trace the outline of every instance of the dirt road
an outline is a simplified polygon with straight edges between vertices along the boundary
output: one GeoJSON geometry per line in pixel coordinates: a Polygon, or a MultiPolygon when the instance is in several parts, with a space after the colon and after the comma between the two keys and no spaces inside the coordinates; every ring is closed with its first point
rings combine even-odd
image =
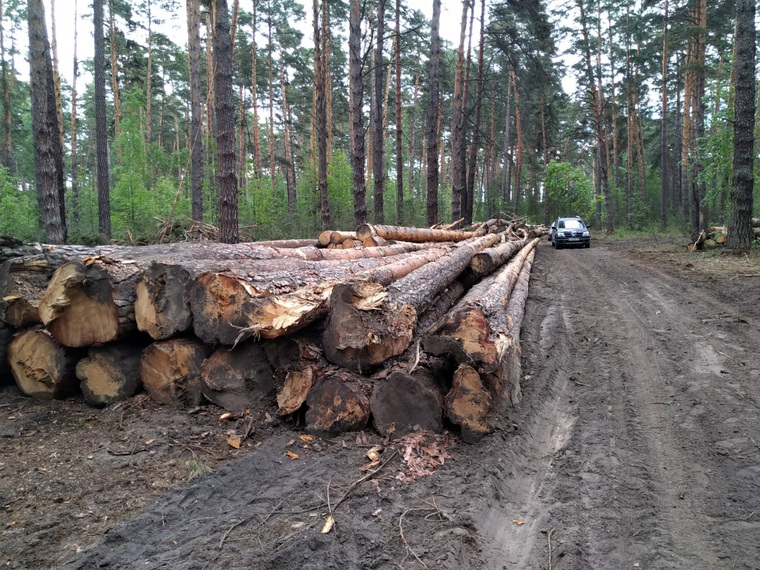
{"type": "MultiPolygon", "coordinates": [[[[416,447],[408,441],[386,450],[381,469],[364,473],[365,453],[379,438],[349,436],[306,443],[290,430],[275,430],[248,455],[165,495],[137,517],[111,528],[101,544],[71,559],[70,568],[226,568],[317,569],[388,568],[485,569],[760,568],[760,283],[757,266],[745,268],[738,261],[705,275],[674,246],[645,253],[628,243],[593,244],[591,249],[555,251],[543,240],[536,259],[523,332],[523,400],[481,444],[469,446],[444,437],[416,447]],[[447,458],[429,477],[412,476],[404,459],[414,449],[447,458]],[[331,511],[336,524],[329,534],[319,533],[331,511]],[[283,455],[287,449],[299,453],[298,461],[283,455]]],[[[36,543],[52,553],[28,560],[63,560],[53,544],[36,543]]],[[[24,550],[17,546],[10,567],[24,567],[24,550]]]]}

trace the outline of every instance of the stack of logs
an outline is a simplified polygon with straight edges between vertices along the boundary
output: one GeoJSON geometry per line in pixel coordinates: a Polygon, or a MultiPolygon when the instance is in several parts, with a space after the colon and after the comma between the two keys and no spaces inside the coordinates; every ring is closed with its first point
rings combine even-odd
{"type": "MultiPolygon", "coordinates": [[[[725,244],[727,231],[725,226],[710,226],[698,234],[692,235],[692,242],[688,244],[687,249],[690,253],[697,251],[714,249],[725,244]]],[[[760,218],[752,218],[751,222],[752,224],[753,239],[757,240],[760,236],[760,218]]]]}
{"type": "Polygon", "coordinates": [[[464,440],[475,441],[491,431],[494,416],[520,400],[520,330],[538,233],[525,226],[492,220],[471,231],[364,225],[353,232],[330,232],[328,247],[320,240],[291,240],[228,245],[206,242],[137,247],[38,246],[0,264],[0,356],[6,351],[13,377],[25,395],[43,398],[62,398],[80,391],[91,405],[107,405],[133,396],[142,386],[158,403],[194,408],[204,399],[232,411],[256,408],[276,399],[279,415],[293,417],[315,433],[363,430],[371,421],[381,434],[401,434],[420,429],[441,432],[446,420],[460,427],[464,440]]]}

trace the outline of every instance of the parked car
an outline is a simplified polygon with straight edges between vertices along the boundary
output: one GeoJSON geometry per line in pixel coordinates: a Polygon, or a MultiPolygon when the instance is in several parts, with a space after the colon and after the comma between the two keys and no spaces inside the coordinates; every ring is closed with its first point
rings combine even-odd
{"type": "Polygon", "coordinates": [[[556,250],[566,246],[581,246],[586,248],[590,248],[590,232],[588,227],[580,217],[560,217],[550,226],[549,239],[556,250]]]}

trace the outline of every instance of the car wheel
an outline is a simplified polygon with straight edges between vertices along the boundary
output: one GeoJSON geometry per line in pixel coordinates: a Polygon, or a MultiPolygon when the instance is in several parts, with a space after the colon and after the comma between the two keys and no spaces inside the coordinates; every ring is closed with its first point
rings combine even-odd
{"type": "Polygon", "coordinates": [[[557,242],[555,240],[554,245],[555,249],[559,250],[560,248],[561,250],[561,245],[557,242]]]}

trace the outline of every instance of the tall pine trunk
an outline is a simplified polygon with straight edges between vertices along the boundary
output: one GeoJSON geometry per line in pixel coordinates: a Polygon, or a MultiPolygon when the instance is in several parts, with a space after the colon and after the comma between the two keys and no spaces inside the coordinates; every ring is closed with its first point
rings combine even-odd
{"type": "Polygon", "coordinates": [[[431,37],[431,46],[429,64],[429,101],[427,113],[427,130],[426,141],[427,163],[427,224],[431,226],[437,223],[438,217],[438,142],[437,138],[438,112],[440,97],[439,84],[440,49],[439,28],[440,20],[441,0],[433,0],[433,11],[431,37]]]}
{"type": "Polygon", "coordinates": [[[668,111],[667,107],[668,97],[667,87],[668,67],[668,9],[669,5],[668,0],[665,0],[664,7],[663,41],[662,44],[662,69],[661,73],[662,77],[661,90],[661,201],[660,208],[661,228],[664,232],[667,226],[667,210],[669,190],[668,172],[669,166],[668,143],[668,111]]]}
{"type": "Polygon", "coordinates": [[[396,185],[397,189],[396,204],[396,223],[399,225],[404,225],[404,196],[403,173],[403,155],[402,102],[401,93],[402,89],[401,80],[401,41],[400,26],[401,0],[396,0],[395,13],[395,52],[396,60],[395,64],[396,74],[395,83],[396,91],[395,95],[396,111],[396,185]]]}
{"type": "Polygon", "coordinates": [[[252,86],[253,136],[253,150],[255,178],[259,179],[261,175],[262,164],[261,147],[258,107],[257,70],[257,44],[256,40],[257,24],[258,0],[253,0],[252,27],[251,61],[252,67],[252,86]]]}
{"type": "Polygon", "coordinates": [[[460,37],[455,70],[451,139],[452,155],[452,187],[451,210],[452,222],[458,220],[462,217],[461,206],[463,194],[466,190],[465,157],[465,133],[464,127],[465,119],[464,96],[464,53],[467,25],[467,17],[471,0],[462,0],[462,13],[460,27],[460,37]]]}
{"type": "Polygon", "coordinates": [[[70,163],[72,198],[72,207],[71,218],[75,225],[79,222],[80,207],[78,177],[78,152],[77,145],[78,141],[77,124],[77,99],[78,95],[77,88],[78,67],[77,50],[78,30],[77,26],[78,16],[78,1],[74,0],[74,17],[73,40],[73,67],[71,93],[71,120],[70,124],[71,138],[71,154],[70,163]]]}
{"type": "Polygon", "coordinates": [[[280,74],[282,94],[283,139],[284,145],[285,173],[289,216],[294,216],[296,209],[296,188],[295,165],[292,151],[291,116],[288,100],[289,90],[289,80],[288,80],[283,47],[280,44],[281,58],[281,65],[280,74]]]}
{"type": "MultiPolygon", "coordinates": [[[[320,12],[318,0],[313,0],[313,18],[315,53],[315,82],[316,104],[316,124],[318,155],[318,184],[321,209],[322,225],[323,231],[331,228],[331,218],[327,180],[327,131],[326,102],[325,59],[323,48],[325,44],[320,27],[320,12]]],[[[328,10],[324,0],[323,0],[322,11],[328,10]]]]}
{"type": "Polygon", "coordinates": [[[377,37],[375,61],[375,67],[373,71],[375,90],[375,96],[373,100],[372,127],[373,176],[374,188],[374,222],[380,224],[384,223],[384,198],[385,176],[384,145],[383,110],[385,97],[379,96],[383,91],[383,57],[385,0],[379,0],[377,8],[377,22],[376,29],[377,37]]]}
{"type": "Polygon", "coordinates": [[[354,220],[356,227],[366,223],[366,206],[365,155],[363,111],[363,76],[362,72],[363,62],[361,47],[361,0],[351,0],[350,11],[349,54],[352,136],[351,160],[353,172],[353,188],[354,220]]]}
{"type": "Polygon", "coordinates": [[[233,98],[231,47],[229,18],[227,0],[215,0],[216,14],[214,41],[215,87],[215,101],[218,133],[217,140],[218,184],[219,188],[218,199],[219,238],[222,243],[238,243],[238,182],[236,172],[235,139],[235,110],[233,98]]]}
{"type": "Polygon", "coordinates": [[[484,43],[485,31],[484,27],[485,13],[485,0],[481,0],[481,20],[478,61],[478,71],[476,101],[475,112],[475,121],[468,162],[468,174],[466,196],[466,207],[463,213],[465,219],[464,223],[468,225],[472,223],[473,218],[475,178],[477,160],[477,156],[480,144],[480,131],[483,87],[484,75],[484,43]]]}
{"type": "Polygon", "coordinates": [[[200,0],[187,0],[188,51],[190,78],[190,109],[191,131],[190,135],[191,169],[191,191],[192,219],[199,222],[203,221],[203,198],[202,194],[204,173],[201,99],[201,54],[200,31],[200,0]]]}
{"type": "Polygon", "coordinates": [[[737,251],[746,252],[750,250],[753,239],[752,222],[751,218],[753,210],[754,163],[755,79],[755,61],[756,51],[754,22],[756,9],[754,0],[737,0],[736,16],[735,104],[733,175],[730,199],[730,209],[727,226],[727,246],[737,251]]]}
{"type": "Polygon", "coordinates": [[[113,102],[114,116],[114,137],[118,138],[120,134],[121,109],[120,90],[118,76],[119,67],[118,64],[118,52],[116,39],[117,35],[117,29],[115,23],[113,0],[109,0],[109,35],[111,85],[113,102]]]}
{"type": "Polygon", "coordinates": [[[31,103],[36,188],[41,209],[41,217],[47,241],[53,244],[65,244],[67,234],[64,197],[63,158],[54,89],[53,69],[45,24],[44,8],[41,0],[29,0],[27,5],[28,15],[31,103]]]}
{"type": "Polygon", "coordinates": [[[105,238],[111,238],[109,165],[108,148],[105,85],[105,55],[103,29],[103,0],[93,0],[94,39],[94,76],[95,98],[96,146],[96,169],[98,204],[99,234],[105,238]]]}

